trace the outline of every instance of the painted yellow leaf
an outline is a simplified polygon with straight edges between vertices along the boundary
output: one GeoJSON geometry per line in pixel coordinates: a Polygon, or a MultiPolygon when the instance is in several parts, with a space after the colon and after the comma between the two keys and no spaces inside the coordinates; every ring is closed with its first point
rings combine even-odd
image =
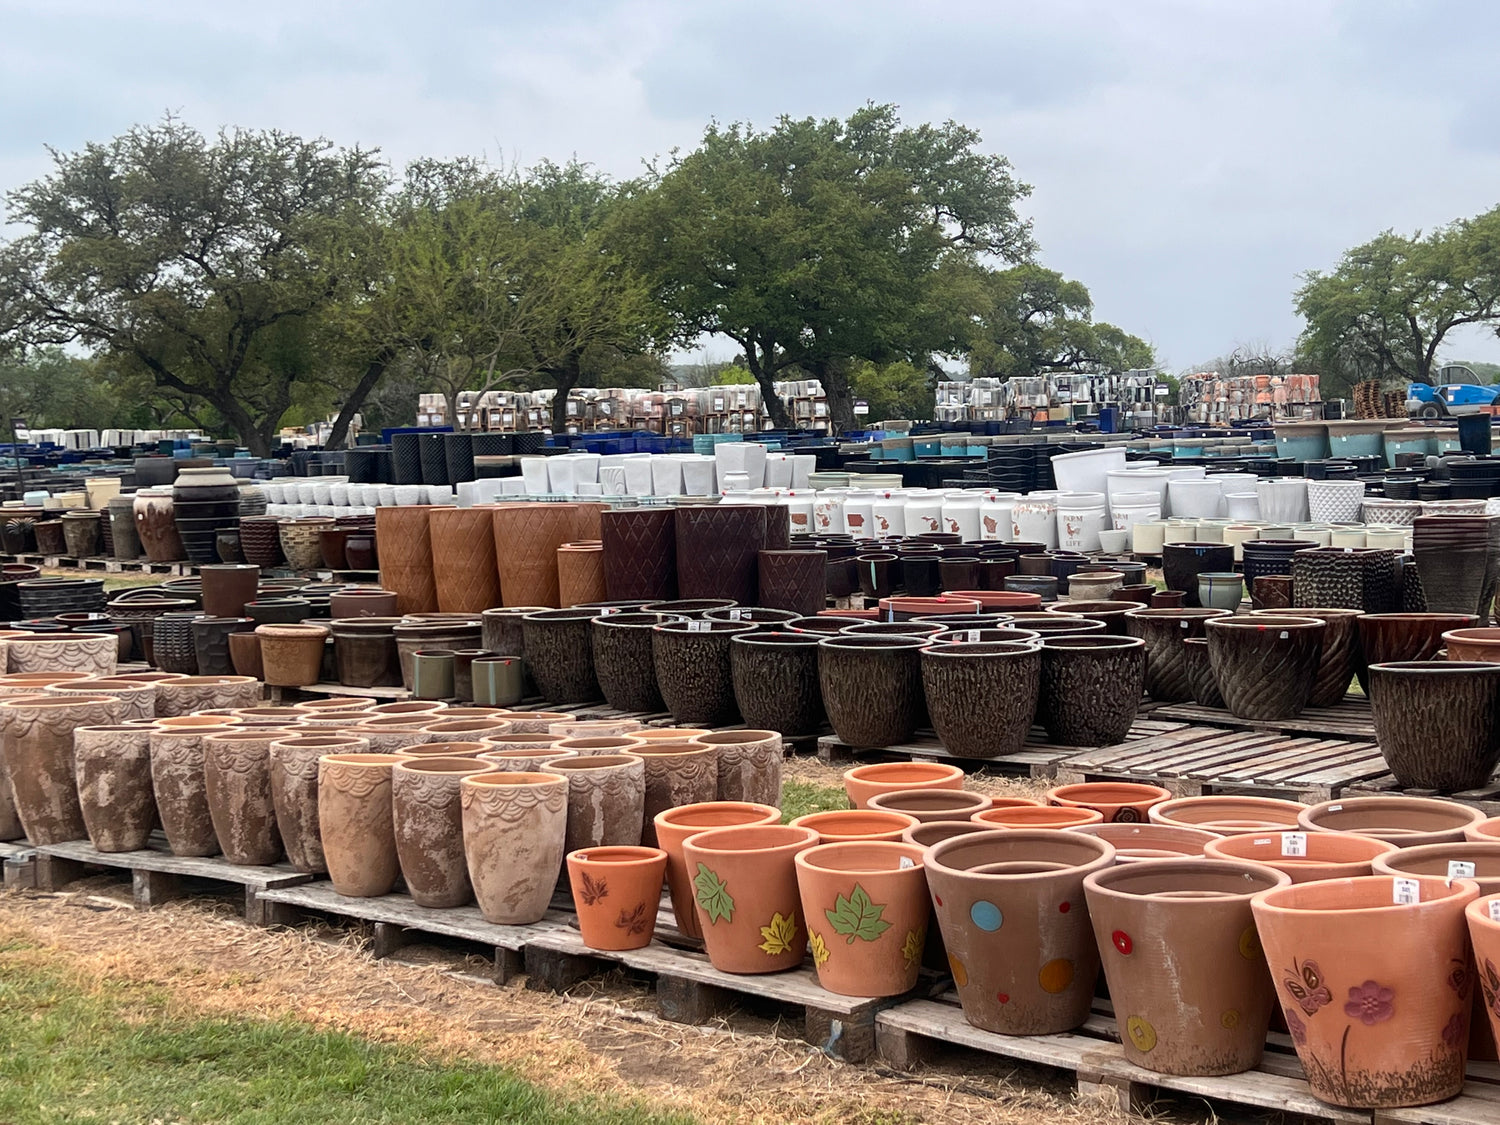
{"type": "Polygon", "coordinates": [[[797,934],[797,926],[794,916],[784,916],[779,913],[774,913],[770,925],[761,927],[760,931],[764,940],[758,948],[769,955],[776,956],[793,950],[797,934]]]}
{"type": "Polygon", "coordinates": [[[902,953],[908,969],[917,964],[921,959],[924,947],[925,927],[919,927],[913,930],[909,930],[902,947],[902,953]]]}
{"type": "Polygon", "coordinates": [[[815,965],[820,966],[828,960],[829,954],[826,944],[821,935],[814,931],[810,931],[810,946],[815,965]]]}

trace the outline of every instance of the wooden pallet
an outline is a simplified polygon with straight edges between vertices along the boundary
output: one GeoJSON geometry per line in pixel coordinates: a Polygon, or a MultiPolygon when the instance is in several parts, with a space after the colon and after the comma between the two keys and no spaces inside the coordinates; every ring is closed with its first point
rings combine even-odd
{"type": "MultiPolygon", "coordinates": [[[[897,761],[917,759],[934,759],[1008,775],[1047,779],[1056,776],[1059,764],[1081,752],[1079,747],[1049,744],[1042,727],[1032,727],[1022,752],[995,758],[966,758],[949,754],[931,730],[918,731],[914,741],[876,749],[856,748],[832,735],[818,739],[818,757],[830,763],[848,762],[856,759],[868,761],[897,761]]],[[[1162,720],[1153,715],[1139,715],[1132,724],[1124,746],[1130,746],[1141,740],[1155,741],[1185,729],[1187,724],[1162,720]]]]}
{"type": "Polygon", "coordinates": [[[1371,708],[1365,696],[1349,694],[1341,703],[1329,708],[1306,708],[1297,718],[1262,720],[1238,718],[1224,709],[1203,707],[1192,702],[1166,705],[1156,710],[1158,716],[1200,725],[1218,726],[1244,730],[1264,730],[1325,735],[1329,737],[1373,741],[1376,737],[1371,708]]]}
{"type": "Polygon", "coordinates": [[[132,879],[132,897],[138,907],[153,907],[191,893],[183,879],[206,880],[224,887],[243,888],[245,918],[255,924],[263,920],[260,892],[310,882],[314,876],[298,872],[285,863],[269,866],[245,866],[230,864],[221,857],[203,858],[174,856],[158,833],[144,850],[116,853],[99,852],[84,840],[51,845],[39,845],[36,849],[36,887],[41,890],[56,891],[89,874],[91,868],[106,868],[129,871],[132,879]]]}
{"type": "Polygon", "coordinates": [[[112,558],[94,557],[80,559],[69,556],[51,556],[32,554],[16,555],[0,553],[0,562],[34,565],[47,569],[75,569],[108,573],[138,573],[168,576],[191,576],[198,572],[198,565],[183,561],[171,562],[153,562],[145,558],[134,560],[120,560],[112,558]]]}

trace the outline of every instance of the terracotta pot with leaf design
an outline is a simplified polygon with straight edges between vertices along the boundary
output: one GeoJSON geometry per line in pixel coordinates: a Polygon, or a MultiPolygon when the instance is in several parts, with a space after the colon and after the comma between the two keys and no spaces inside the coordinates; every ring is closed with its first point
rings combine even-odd
{"type": "Polygon", "coordinates": [[[460,783],[464,849],[477,903],[486,921],[496,924],[521,925],[539,922],[547,911],[562,866],[568,807],[568,778],[536,772],[494,772],[465,776],[460,783]]]}
{"type": "Polygon", "coordinates": [[[694,890],[683,852],[683,842],[690,836],[712,829],[745,825],[775,825],[780,823],[780,810],[772,806],[738,801],[709,801],[665,810],[655,815],[653,826],[656,842],[668,854],[666,876],[678,930],[686,936],[702,938],[694,903],[694,890]]]}
{"type": "Polygon", "coordinates": [[[795,856],[799,892],[811,951],[821,986],[840,995],[871,997],[899,996],[915,986],[932,917],[923,860],[925,849],[913,844],[890,842],[850,842],[819,845],[795,856]]]}
{"type": "Polygon", "coordinates": [[[643,948],[652,941],[668,853],[656,847],[620,846],[589,848],[568,853],[566,862],[582,939],[587,947],[610,952],[643,948]]]}

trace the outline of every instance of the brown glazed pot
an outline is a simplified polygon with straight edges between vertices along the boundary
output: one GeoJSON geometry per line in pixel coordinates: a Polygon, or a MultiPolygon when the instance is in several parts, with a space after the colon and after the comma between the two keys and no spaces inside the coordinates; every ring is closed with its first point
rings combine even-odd
{"type": "Polygon", "coordinates": [[[208,710],[254,707],[261,702],[261,684],[245,676],[181,676],[157,682],[156,701],[156,714],[158,718],[185,716],[208,710]]]}
{"type": "Polygon", "coordinates": [[[1126,628],[1128,635],[1143,639],[1146,644],[1146,668],[1145,689],[1152,699],[1161,702],[1186,702],[1193,698],[1181,643],[1185,638],[1205,636],[1205,621],[1229,616],[1229,611],[1199,608],[1135,609],[1126,615],[1126,628]]]}
{"type": "Polygon", "coordinates": [[[1226,703],[1220,693],[1209,656],[1207,637],[1189,637],[1183,639],[1183,660],[1193,699],[1200,706],[1223,709],[1226,703]]]}
{"type": "Polygon", "coordinates": [[[297,735],[271,743],[270,750],[272,796],[278,826],[289,864],[302,873],[323,874],[328,870],[320,835],[318,793],[319,759],[327,753],[368,753],[370,744],[365,738],[348,735],[297,735]]]}
{"type": "Polygon", "coordinates": [[[398,597],[394,592],[370,586],[350,586],[333,593],[329,597],[330,617],[334,620],[357,618],[396,618],[398,597]]]}
{"type": "Polygon", "coordinates": [[[755,625],[704,620],[692,621],[677,620],[662,623],[652,629],[652,652],[657,684],[667,709],[679,725],[719,726],[734,722],[739,716],[736,708],[731,663],[731,638],[756,632],[755,625]]]}
{"type": "Polygon", "coordinates": [[[380,555],[380,579],[382,587],[397,594],[397,612],[401,614],[436,612],[438,607],[432,548],[428,528],[430,507],[386,505],[376,508],[376,529],[380,555]]]}
{"type": "Polygon", "coordinates": [[[165,836],[174,855],[200,857],[217,855],[220,848],[209,806],[206,783],[204,738],[209,735],[233,732],[237,728],[227,725],[164,727],[159,725],[153,729],[150,740],[151,770],[156,803],[165,836]]]}
{"type": "Polygon", "coordinates": [[[1358,644],[1355,670],[1364,691],[1369,691],[1366,670],[1369,664],[1432,660],[1443,646],[1442,635],[1445,631],[1476,626],[1480,621],[1474,614],[1422,613],[1363,614],[1357,620],[1358,644]]]}
{"type": "Polygon", "coordinates": [[[1140,603],[1128,601],[1104,600],[1079,600],[1051,603],[1045,607],[1042,612],[1071,616],[1078,616],[1103,623],[1106,633],[1117,636],[1126,636],[1125,615],[1140,603]]]}
{"type": "Polygon", "coordinates": [[[717,799],[779,806],[781,798],[783,755],[783,741],[778,733],[772,730],[737,729],[692,735],[692,741],[717,749],[717,799]]]}
{"type": "Polygon", "coordinates": [[[665,707],[658,689],[653,655],[652,632],[655,625],[682,618],[667,614],[635,612],[600,615],[592,619],[589,626],[595,675],[604,697],[611,707],[623,711],[658,712],[665,707]]]}
{"type": "Polygon", "coordinates": [[[717,770],[718,748],[693,741],[636,743],[626,753],[641,757],[644,767],[644,807],[642,841],[646,846],[657,847],[655,820],[657,815],[683,805],[694,805],[714,801],[717,795],[717,770]]]}
{"type": "Polygon", "coordinates": [[[461,779],[491,771],[489,764],[470,757],[424,757],[400,762],[392,769],[392,807],[397,855],[408,893],[419,906],[441,909],[466,905],[474,899],[464,848],[461,779]]]}
{"type": "Polygon", "coordinates": [[[1232,1074],[1254,1069],[1260,1062],[1276,997],[1261,951],[1251,907],[1252,896],[1292,882],[1287,875],[1258,864],[1225,860],[1185,859],[1123,865],[1090,873],[1083,886],[1127,1061],[1158,1073],[1200,1076],[1232,1074]]]}
{"type": "Polygon", "coordinates": [[[240,865],[269,865],[277,862],[284,854],[276,819],[271,780],[270,750],[272,743],[294,733],[283,729],[260,729],[252,731],[232,730],[206,736],[203,740],[205,786],[209,812],[220,847],[227,862],[240,865]]]}
{"type": "Polygon", "coordinates": [[[319,758],[318,791],[318,815],[320,834],[334,892],[347,897],[374,897],[391,892],[399,871],[391,796],[393,767],[406,759],[399,755],[337,753],[319,758]]]}
{"type": "Polygon", "coordinates": [[[1477,808],[1441,799],[1402,796],[1346,798],[1303,807],[1298,816],[1298,824],[1304,831],[1345,832],[1393,841],[1403,848],[1461,842],[1467,829],[1485,819],[1483,812],[1477,808]]]}
{"type": "Polygon", "coordinates": [[[747,726],[775,730],[789,737],[814,734],[823,729],[826,719],[818,679],[819,637],[814,634],[771,631],[740,634],[731,639],[731,677],[737,708],[747,726]]]}
{"type": "Polygon", "coordinates": [[[603,548],[606,597],[612,600],[634,599],[659,600],[671,599],[677,597],[675,510],[670,508],[640,508],[605,511],[600,518],[603,548]]]}
{"type": "Polygon", "coordinates": [[[428,524],[432,553],[432,569],[438,610],[445,612],[477,612],[500,604],[501,592],[495,545],[492,529],[492,511],[483,507],[461,508],[444,505],[429,509],[428,524]]]}
{"type": "Polygon", "coordinates": [[[928,883],[964,1016],[969,1023],[984,1030],[1013,1035],[1058,1034],[1080,1026],[1088,1018],[1099,967],[1099,955],[1085,906],[1084,879],[1114,863],[1114,848],[1103,840],[1074,833],[1042,829],[1001,829],[955,836],[930,847],[926,861],[928,883]]]}
{"type": "Polygon", "coordinates": [[[332,632],[339,683],[350,687],[400,686],[402,682],[400,659],[394,629],[401,619],[393,617],[350,617],[333,619],[329,626],[332,632]]]}
{"type": "Polygon", "coordinates": [[[525,616],[521,621],[527,662],[543,699],[559,704],[591,702],[602,697],[594,667],[590,622],[598,611],[591,609],[561,609],[543,611],[525,616]]]}
{"type": "Polygon", "coordinates": [[[1320,662],[1307,707],[1333,707],[1342,701],[1354,676],[1357,659],[1357,623],[1362,614],[1356,609],[1310,608],[1306,609],[1258,609],[1252,616],[1302,617],[1322,620],[1325,624],[1322,639],[1320,662]]]}
{"type": "Polygon", "coordinates": [[[259,625],[254,632],[261,638],[261,655],[266,684],[271,685],[299,687],[320,682],[324,652],[330,632],[327,626],[307,624],[259,625]]]}
{"type": "Polygon", "coordinates": [[[828,554],[827,550],[763,550],[758,553],[758,598],[755,604],[763,607],[791,611],[800,616],[814,615],[826,607],[826,577],[828,554]]]}
{"type": "Polygon", "coordinates": [[[1500,757],[1500,664],[1435,660],[1372,663],[1367,670],[1370,702],[1379,749],[1401,787],[1451,792],[1486,786],[1500,757]]]}
{"type": "Polygon", "coordinates": [[[921,677],[932,722],[946,750],[957,757],[991,758],[1020,752],[1036,713],[1041,671],[1041,650],[1029,641],[935,644],[921,652],[921,677]]]}
{"type": "Polygon", "coordinates": [[[768,540],[768,510],[763,505],[689,505],[675,509],[675,527],[678,593],[684,599],[729,598],[743,605],[754,605],[758,592],[758,552],[773,546],[768,540]]]}
{"type": "Polygon", "coordinates": [[[150,728],[143,726],[103,725],[78,727],[74,732],[74,768],[82,816],[92,845],[100,852],[123,852],[145,848],[157,816],[150,769],[150,728]]]}
{"type": "Polygon", "coordinates": [[[922,651],[928,642],[925,638],[902,636],[860,636],[839,635],[823,638],[819,650],[819,684],[828,718],[839,738],[854,748],[878,748],[909,740],[924,718],[922,651]]]}
{"type": "Polygon", "coordinates": [[[644,824],[644,762],[640,757],[629,754],[603,754],[560,759],[543,767],[539,772],[565,777],[568,783],[566,851],[605,845],[639,846],[644,824]]]}
{"type": "Polygon", "coordinates": [[[525,925],[540,921],[545,914],[562,870],[568,814],[568,778],[539,772],[495,772],[466,775],[460,782],[464,850],[476,901],[487,922],[505,925],[525,925]]]}
{"type": "Polygon", "coordinates": [[[232,633],[227,637],[231,663],[237,675],[263,680],[264,674],[260,651],[260,638],[253,631],[232,633]]]}
{"type": "Polygon", "coordinates": [[[258,566],[239,564],[208,564],[200,567],[199,572],[202,583],[202,609],[207,616],[222,618],[238,618],[244,616],[244,604],[255,599],[261,571],[258,566]]]}
{"type": "Polygon", "coordinates": [[[555,552],[565,542],[591,536],[575,534],[580,520],[579,504],[517,503],[491,507],[493,541],[499,570],[502,599],[505,606],[538,605],[553,608],[561,606],[555,552]]]}
{"type": "Polygon", "coordinates": [[[1145,670],[1145,643],[1138,638],[1115,636],[1044,637],[1040,643],[1041,659],[1037,713],[1052,743],[1087,747],[1113,745],[1125,739],[1136,716],[1143,689],[1145,670]]]}
{"type": "Polygon", "coordinates": [[[1205,623],[1208,651],[1217,685],[1230,713],[1240,718],[1264,720],[1296,717],[1304,709],[1319,670],[1324,622],[1315,618],[1279,617],[1268,625],[1269,618],[1255,615],[1214,619],[1205,623]]]}

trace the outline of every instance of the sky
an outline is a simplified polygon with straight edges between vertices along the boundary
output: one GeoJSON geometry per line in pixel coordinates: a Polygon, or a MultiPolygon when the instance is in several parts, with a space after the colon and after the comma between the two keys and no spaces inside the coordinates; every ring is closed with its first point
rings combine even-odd
{"type": "MultiPolygon", "coordinates": [[[[645,160],[694,147],[710,119],[770,127],[778,116],[843,117],[866,101],[897,103],[906,123],[953,119],[980,131],[984,150],[1004,154],[1033,190],[1021,210],[1033,220],[1042,264],[1087,284],[1097,316],[1151,341],[1165,369],[1187,369],[1241,345],[1290,346],[1300,328],[1291,297],[1304,270],[1333,268],[1341,252],[1389,228],[1408,233],[1476,214],[1500,203],[1499,5],[1489,0],[946,0],[942,3],[824,0],[577,0],[548,4],[463,0],[210,4],[160,0],[0,0],[0,189],[9,190],[48,172],[48,146],[69,151],[172,112],[206,132],[228,125],[277,129],[380,149],[396,167],[417,156],[479,155],[521,164],[578,157],[621,179],[639,173],[645,160]]],[[[1446,357],[1500,361],[1500,341],[1491,331],[1456,337],[1446,357]]],[[[709,339],[698,351],[728,359],[733,345],[709,339]]]]}

